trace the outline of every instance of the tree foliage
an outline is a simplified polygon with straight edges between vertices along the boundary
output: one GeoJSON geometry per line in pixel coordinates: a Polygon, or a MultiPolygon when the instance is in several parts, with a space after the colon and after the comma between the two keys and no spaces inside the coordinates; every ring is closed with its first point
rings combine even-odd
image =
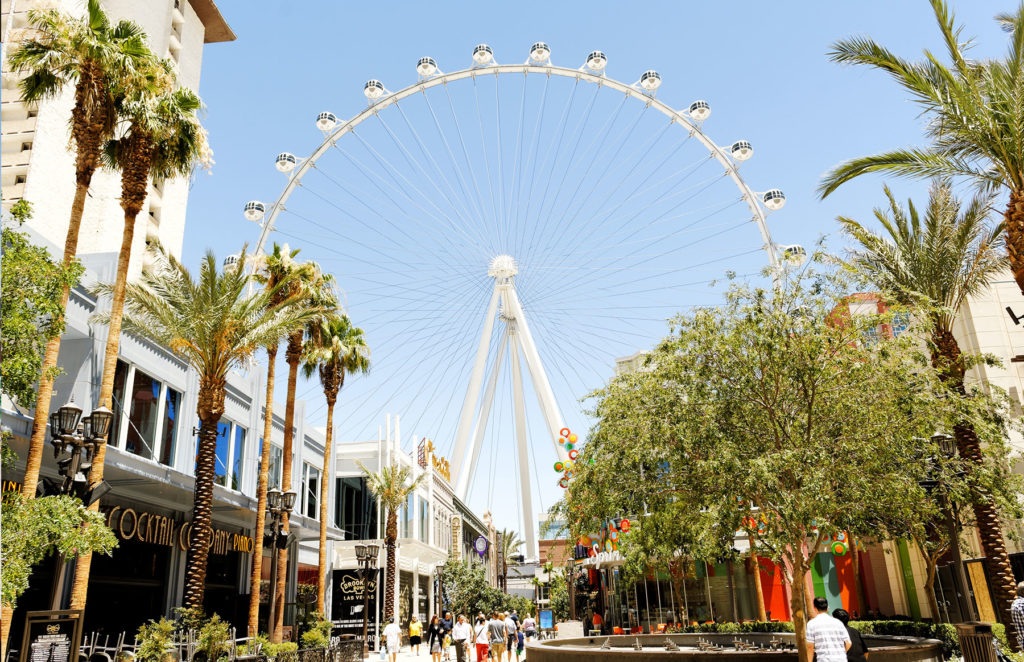
{"type": "Polygon", "coordinates": [[[805,269],[780,271],[770,289],[738,283],[731,286],[722,306],[701,308],[673,319],[671,333],[651,354],[642,369],[617,378],[594,395],[597,422],[576,465],[579,470],[561,507],[574,535],[596,531],[604,520],[629,514],[639,515],[622,549],[631,559],[670,558],[680,554],[707,559],[729,552],[736,531],[755,531],[763,554],[779,561],[793,590],[792,608],[803,655],[804,605],[803,578],[823,541],[843,531],[862,531],[928,497],[918,485],[927,457],[938,456],[931,434],[951,427],[962,415],[930,365],[929,357],[911,332],[893,338],[884,333],[894,314],[911,312],[895,308],[883,314],[850,312],[850,295],[860,283],[824,265],[820,254],[805,269]]]}
{"type": "MultiPolygon", "coordinates": [[[[5,226],[2,231],[3,254],[1,279],[4,295],[0,299],[0,372],[3,392],[24,408],[33,406],[36,398],[36,385],[40,375],[44,350],[48,341],[62,333],[64,328],[63,310],[60,304],[62,289],[76,284],[84,268],[77,262],[66,267],[51,257],[47,249],[33,244],[27,235],[5,226]]],[[[22,199],[12,207],[9,217],[19,225],[31,217],[31,204],[22,199]]]]}
{"type": "Polygon", "coordinates": [[[80,501],[70,496],[57,496],[34,499],[26,499],[18,493],[9,493],[5,498],[0,516],[0,537],[2,541],[3,570],[2,575],[2,599],[5,605],[14,606],[18,597],[27,589],[32,567],[54,552],[67,555],[89,552],[109,553],[117,544],[117,539],[106,525],[102,514],[85,509],[80,501]]]}
{"type": "Polygon", "coordinates": [[[489,616],[492,611],[510,611],[515,608],[520,615],[534,611],[533,601],[522,596],[509,595],[487,583],[484,565],[468,560],[460,560],[450,556],[443,567],[441,580],[444,599],[448,609],[455,615],[465,614],[471,621],[479,612],[489,616]]]}

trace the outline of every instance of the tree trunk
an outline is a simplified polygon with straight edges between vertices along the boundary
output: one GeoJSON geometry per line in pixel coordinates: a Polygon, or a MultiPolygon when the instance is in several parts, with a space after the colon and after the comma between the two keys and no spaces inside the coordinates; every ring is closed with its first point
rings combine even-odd
{"type": "Polygon", "coordinates": [[[320,522],[320,539],[318,563],[318,610],[326,619],[325,608],[326,574],[328,566],[327,551],[326,553],[327,543],[328,497],[329,493],[330,479],[334,476],[331,470],[332,462],[333,412],[336,401],[336,391],[332,394],[329,389],[325,389],[328,407],[327,414],[323,468],[321,475],[320,522]]]}
{"type": "Polygon", "coordinates": [[[767,615],[764,603],[764,599],[762,583],[760,573],[760,568],[755,546],[755,538],[753,533],[749,533],[750,557],[750,561],[754,578],[756,602],[758,621],[763,622],[767,622],[767,615]]]}
{"type": "Polygon", "coordinates": [[[200,420],[200,428],[196,460],[196,476],[194,492],[194,501],[186,569],[184,607],[200,610],[203,608],[208,555],[212,540],[212,514],[213,486],[215,481],[216,443],[218,431],[218,424],[223,413],[226,393],[224,381],[213,381],[208,377],[202,377],[200,387],[198,413],[200,420]]]}
{"type": "MultiPolygon", "coordinates": [[[[33,420],[33,425],[23,481],[22,494],[28,499],[35,498],[41,464],[41,460],[46,442],[48,420],[53,392],[53,385],[62,337],[58,336],[48,341],[44,353],[33,420]]],[[[84,206],[95,165],[91,171],[78,174],[62,263],[67,266],[74,262],[77,251],[77,247],[84,206]]],[[[70,287],[64,286],[61,296],[61,306],[65,311],[68,302],[70,287]]]]}
{"type": "Polygon", "coordinates": [[[1011,191],[1007,208],[1004,216],[1006,227],[1006,243],[1011,271],[1020,291],[1024,294],[1024,189],[1016,189],[1011,191]]]}
{"type": "Polygon", "coordinates": [[[397,510],[389,508],[388,512],[385,539],[385,545],[387,549],[384,617],[384,624],[391,623],[394,618],[394,605],[396,570],[395,552],[397,535],[397,510]]]}
{"type": "Polygon", "coordinates": [[[2,644],[2,649],[0,649],[0,659],[7,660],[7,651],[8,639],[10,634],[11,624],[11,620],[13,616],[13,609],[10,604],[4,603],[0,612],[0,644],[2,644]]]}
{"type": "MultiPolygon", "coordinates": [[[[289,336],[286,352],[286,361],[289,367],[286,406],[284,425],[282,471],[282,492],[290,491],[292,486],[293,440],[293,433],[296,387],[299,363],[301,359],[303,331],[299,330],[289,336]]],[[[283,634],[283,623],[288,556],[288,551],[286,547],[279,552],[277,583],[275,591],[276,608],[271,641],[280,642],[283,634]]],[[[289,523],[290,513],[284,513],[282,519],[282,531],[286,536],[289,531],[289,523]]],[[[297,498],[296,503],[302,503],[297,498]]]]}
{"type": "MultiPolygon", "coordinates": [[[[258,632],[258,625],[262,580],[263,545],[267,504],[267,495],[269,479],[269,468],[273,415],[273,398],[276,362],[278,346],[267,347],[268,365],[264,417],[264,427],[261,447],[260,468],[257,489],[257,503],[250,594],[247,628],[249,636],[256,636],[258,632]]],[[[273,596],[273,586],[269,594],[273,596]]]]}
{"type": "Polygon", "coordinates": [[[794,630],[798,652],[799,662],[812,662],[806,651],[806,626],[807,622],[805,598],[806,586],[805,580],[808,569],[806,563],[801,554],[797,552],[793,556],[791,584],[791,607],[794,630]]]}
{"type": "Polygon", "coordinates": [[[926,563],[926,575],[925,590],[934,622],[938,623],[942,621],[941,614],[935,592],[935,586],[937,565],[940,554],[937,552],[933,555],[927,554],[925,549],[918,543],[919,550],[926,563]]]}
{"type": "Polygon", "coordinates": [[[860,571],[860,565],[859,552],[857,548],[857,540],[851,533],[849,536],[849,544],[852,556],[852,569],[854,573],[855,585],[855,592],[858,604],[857,617],[862,619],[868,607],[862,579],[860,571]]]}
{"type": "MultiPolygon", "coordinates": [[[[119,339],[121,330],[127,278],[137,216],[140,210],[133,207],[125,211],[123,232],[112,299],[98,405],[113,409],[112,397],[113,385],[119,348],[119,339]]],[[[70,606],[71,609],[85,609],[92,554],[77,556],[70,606]]],[[[97,486],[103,479],[106,444],[102,444],[97,450],[89,476],[89,486],[97,486]]],[[[89,506],[89,510],[98,511],[100,503],[97,501],[89,506]]]]}
{"type": "MultiPolygon", "coordinates": [[[[973,504],[975,521],[982,547],[985,554],[985,563],[991,585],[994,607],[1002,624],[1012,624],[1010,608],[1015,596],[1015,583],[1002,532],[1002,527],[998,512],[991,498],[983,494],[984,499],[973,504]]],[[[933,332],[934,351],[932,360],[944,374],[944,379],[948,387],[962,398],[965,394],[963,361],[959,346],[954,336],[949,330],[938,328],[933,332]]],[[[959,456],[970,463],[980,464],[983,460],[979,441],[972,425],[968,422],[961,422],[953,427],[959,456]]],[[[1018,191],[1011,194],[1011,208],[1019,212],[1024,201],[1018,191]]],[[[1008,232],[1007,243],[1012,258],[1016,254],[1014,235],[1008,232]]],[[[1020,650],[1019,642],[1011,641],[1011,647],[1015,652],[1020,650]]],[[[1011,266],[1016,279],[1018,272],[1011,259],[1011,266]]],[[[1011,226],[1009,210],[1007,216],[1008,231],[1011,226]]],[[[1019,220],[1024,219],[1024,214],[1016,214],[1019,220]]],[[[1017,240],[1024,238],[1023,234],[1017,234],[1017,240]]],[[[1024,258],[1024,252],[1017,255],[1024,258]]],[[[956,540],[950,544],[958,544],[956,540]]]]}

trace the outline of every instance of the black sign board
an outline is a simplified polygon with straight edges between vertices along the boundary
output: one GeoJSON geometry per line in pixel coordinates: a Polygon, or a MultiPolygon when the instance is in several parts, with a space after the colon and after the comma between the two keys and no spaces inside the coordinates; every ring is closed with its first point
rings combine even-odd
{"type": "Polygon", "coordinates": [[[31,611],[27,613],[20,662],[77,662],[81,640],[82,610],[55,610],[53,611],[31,611]]]}
{"type": "MultiPolygon", "coordinates": [[[[332,619],[335,635],[350,634],[362,640],[364,616],[364,587],[361,570],[357,569],[332,570],[332,619]]],[[[376,650],[375,624],[377,611],[377,586],[382,577],[383,569],[376,569],[371,572],[366,588],[369,594],[367,605],[368,620],[367,634],[370,650],[376,650]]]]}

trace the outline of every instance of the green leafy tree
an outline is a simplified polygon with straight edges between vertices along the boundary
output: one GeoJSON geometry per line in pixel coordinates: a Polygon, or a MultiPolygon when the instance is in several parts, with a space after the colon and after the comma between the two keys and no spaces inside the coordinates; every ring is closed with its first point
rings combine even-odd
{"type": "MultiPolygon", "coordinates": [[[[157,244],[153,244],[155,263],[143,271],[141,278],[126,287],[123,328],[127,331],[153,340],[167,347],[187,361],[199,374],[197,413],[200,421],[191,534],[186,570],[184,603],[187,608],[201,609],[203,605],[207,560],[212,539],[211,527],[218,424],[224,412],[228,372],[242,366],[255,351],[277,342],[297,326],[323,312],[319,309],[305,307],[304,297],[288,297],[273,306],[269,302],[277,290],[261,290],[248,295],[250,278],[241,266],[245,263],[245,250],[239,263],[219,271],[216,257],[210,251],[202,261],[197,277],[157,244]]],[[[109,294],[110,285],[100,289],[109,294]]],[[[278,287],[286,287],[289,283],[285,280],[278,287]]]]}
{"type": "MultiPolygon", "coordinates": [[[[770,290],[739,283],[730,287],[722,306],[698,308],[673,320],[671,335],[651,353],[643,370],[617,378],[595,394],[597,422],[582,453],[564,505],[574,536],[587,531],[608,512],[643,513],[639,508],[646,503],[652,516],[640,514],[637,534],[665,522],[657,514],[666,499],[681,510],[706,513],[705,524],[685,525],[693,532],[706,527],[706,540],[730,542],[753,508],[768,521],[757,541],[765,556],[779,560],[792,593],[791,603],[801,662],[809,662],[805,645],[805,577],[822,542],[857,521],[877,521],[902,502],[927,498],[919,486],[921,456],[935,453],[927,438],[934,430],[948,428],[957,417],[953,402],[910,333],[891,339],[877,334],[880,325],[891,322],[891,315],[850,315],[847,296],[858,284],[830,270],[820,270],[820,255],[803,270],[782,270],[770,290]],[[607,468],[617,455],[628,455],[644,470],[609,481],[607,468]]],[[[646,539],[641,533],[629,542],[643,548],[646,539]]],[[[715,557],[729,551],[724,543],[715,557]]]]}
{"type": "MultiPolygon", "coordinates": [[[[972,362],[980,359],[964,355],[954,334],[954,325],[968,299],[986,290],[1007,264],[1003,238],[1004,224],[991,225],[986,221],[994,196],[978,195],[965,206],[954,195],[950,181],[936,180],[932,185],[928,203],[922,215],[910,200],[905,207],[899,204],[889,189],[884,188],[889,208],[874,210],[882,231],[877,232],[850,218],[840,216],[839,221],[844,231],[855,243],[848,257],[849,263],[864,274],[890,300],[906,306],[923,302],[928,308],[931,361],[950,390],[959,397],[966,395],[964,376],[972,362]]],[[[1010,622],[1010,606],[1015,596],[1015,581],[1005,543],[996,499],[980,497],[972,500],[975,521],[984,552],[995,604],[1005,622],[1010,622]]],[[[983,469],[985,459],[977,434],[969,421],[960,421],[954,428],[959,455],[967,461],[965,467],[983,469]]],[[[915,536],[928,561],[937,560],[950,541],[931,545],[920,526],[914,526],[915,536]]],[[[933,567],[928,580],[934,581],[933,567]]]]}
{"type": "MultiPolygon", "coordinates": [[[[3,258],[1,265],[0,281],[7,296],[0,298],[0,373],[3,392],[22,407],[32,407],[36,401],[38,381],[42,370],[45,347],[48,342],[60,336],[64,328],[63,307],[59,304],[62,290],[77,283],[83,269],[77,261],[65,264],[54,261],[45,248],[32,244],[28,236],[10,227],[3,227],[2,232],[3,258]]],[[[20,200],[12,206],[9,215],[10,223],[20,225],[32,217],[32,209],[28,200],[20,200]]],[[[47,376],[52,380],[60,372],[55,364],[48,368],[47,376]]]]}
{"type": "Polygon", "coordinates": [[[324,613],[326,587],[327,555],[327,535],[329,490],[334,478],[332,469],[333,414],[339,392],[348,373],[367,373],[370,367],[369,348],[366,344],[362,329],[354,326],[346,314],[319,319],[309,327],[303,355],[303,374],[308,379],[318,374],[327,404],[327,414],[320,501],[320,546],[318,566],[317,607],[319,614],[324,613]]]}
{"type": "MultiPolygon", "coordinates": [[[[26,74],[20,83],[21,99],[30,103],[58,96],[69,88],[74,88],[74,103],[69,124],[71,140],[75,147],[75,188],[63,256],[63,265],[70,268],[75,259],[83,211],[92,177],[100,163],[100,154],[104,141],[114,136],[116,126],[115,87],[119,82],[133,77],[153,62],[153,56],[146,44],[146,37],[138,25],[127,20],[112,25],[98,0],[87,0],[85,17],[77,17],[55,9],[31,9],[28,14],[32,35],[17,45],[9,59],[12,70],[26,74]]],[[[22,492],[29,498],[34,498],[46,436],[46,430],[60,343],[58,334],[47,341],[39,378],[38,394],[22,492]]],[[[66,283],[57,300],[62,310],[66,307],[71,285],[66,283]]]]}
{"type": "Polygon", "coordinates": [[[386,561],[384,607],[384,621],[389,624],[394,617],[394,601],[396,582],[396,564],[395,551],[398,534],[398,511],[428,474],[422,473],[413,479],[410,468],[395,463],[385,466],[378,472],[373,472],[360,463],[360,467],[366,476],[368,488],[384,511],[386,519],[384,540],[386,551],[386,561]]]}

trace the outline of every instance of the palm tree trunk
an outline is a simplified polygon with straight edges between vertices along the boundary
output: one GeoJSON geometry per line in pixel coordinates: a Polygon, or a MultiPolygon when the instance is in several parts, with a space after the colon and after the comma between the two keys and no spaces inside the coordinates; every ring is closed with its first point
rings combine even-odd
{"type": "Polygon", "coordinates": [[[196,459],[196,476],[194,494],[194,504],[189,538],[190,542],[186,568],[184,606],[193,609],[203,609],[208,555],[212,540],[212,513],[213,487],[215,479],[216,445],[219,421],[223,412],[226,392],[223,381],[210,384],[204,376],[200,386],[198,412],[201,424],[196,459]]]}
{"type": "Polygon", "coordinates": [[[327,414],[323,468],[321,475],[320,523],[320,540],[318,562],[318,612],[328,618],[324,612],[326,585],[327,555],[326,549],[329,487],[333,473],[331,469],[333,426],[333,412],[336,401],[336,394],[331,394],[328,389],[326,394],[328,407],[327,414]]]}
{"type": "Polygon", "coordinates": [[[384,616],[385,624],[391,623],[394,617],[394,606],[396,571],[396,564],[395,553],[397,534],[397,510],[389,508],[386,528],[385,543],[387,553],[384,616]]]}
{"type": "MultiPolygon", "coordinates": [[[[973,503],[975,522],[985,558],[985,563],[994,601],[994,607],[1002,623],[1007,624],[1013,623],[1010,610],[1016,591],[1014,577],[1006,549],[999,513],[990,497],[986,497],[973,503]]],[[[933,359],[944,376],[947,386],[961,397],[965,396],[964,374],[961,350],[954,336],[949,330],[937,328],[932,335],[935,347],[933,359]]],[[[981,464],[983,460],[979,441],[972,425],[966,421],[953,426],[959,456],[970,464],[981,464]]],[[[1021,198],[1015,198],[1016,192],[1011,196],[1011,210],[1018,210],[1021,198]],[[1019,200],[1016,206],[1012,203],[1015,199],[1019,200]]],[[[1009,236],[1007,243],[1012,257],[1015,245],[1009,236]]],[[[1015,651],[1021,650],[1019,643],[1011,641],[1011,648],[1015,651]]],[[[1016,278],[1016,268],[1010,260],[1016,278]]]]}
{"type": "MultiPolygon", "coordinates": [[[[295,399],[299,362],[301,358],[303,332],[300,330],[289,337],[286,358],[289,368],[284,429],[282,469],[282,491],[286,492],[292,489],[293,434],[295,399]]],[[[274,592],[276,604],[272,641],[280,643],[283,633],[283,623],[288,556],[287,549],[282,549],[278,556],[277,585],[274,592]]],[[[290,513],[284,513],[282,520],[282,533],[288,534],[290,513]]],[[[296,503],[302,503],[299,498],[296,503]]]]}
{"type": "Polygon", "coordinates": [[[11,620],[13,616],[13,608],[9,603],[4,603],[0,612],[0,659],[7,660],[7,647],[11,626],[11,620]]]}
{"type": "MultiPolygon", "coordinates": [[[[258,625],[262,580],[263,543],[267,505],[267,497],[269,478],[269,465],[273,417],[273,396],[278,346],[267,347],[268,364],[264,414],[264,424],[257,491],[257,505],[251,580],[248,619],[247,625],[249,636],[256,636],[258,632],[258,625]]],[[[272,596],[274,587],[270,587],[272,596]]]]}
{"type": "MultiPolygon", "coordinates": [[[[136,221],[139,210],[134,208],[125,211],[122,244],[119,252],[116,278],[113,292],[101,383],[99,397],[99,405],[113,409],[112,393],[118,353],[127,278],[136,221]]],[[[70,609],[85,609],[92,554],[80,555],[77,559],[70,605],[70,609]]],[[[89,485],[94,486],[103,480],[106,443],[98,447],[89,476],[89,485]]],[[[98,511],[100,503],[97,501],[89,506],[89,510],[98,511]]]]}
{"type": "MultiPolygon", "coordinates": [[[[32,430],[23,481],[22,493],[28,500],[35,497],[43,452],[46,441],[46,433],[53,390],[53,386],[61,342],[61,336],[48,340],[44,353],[34,414],[32,430]]],[[[71,264],[75,259],[84,206],[95,165],[90,171],[78,173],[62,263],[65,267],[71,264]]],[[[62,288],[61,307],[66,310],[70,289],[69,285],[62,288]]]]}
{"type": "Polygon", "coordinates": [[[1019,289],[1024,293],[1024,189],[1016,189],[1011,191],[1009,201],[1004,217],[1006,228],[1006,242],[1011,270],[1019,289]]]}

